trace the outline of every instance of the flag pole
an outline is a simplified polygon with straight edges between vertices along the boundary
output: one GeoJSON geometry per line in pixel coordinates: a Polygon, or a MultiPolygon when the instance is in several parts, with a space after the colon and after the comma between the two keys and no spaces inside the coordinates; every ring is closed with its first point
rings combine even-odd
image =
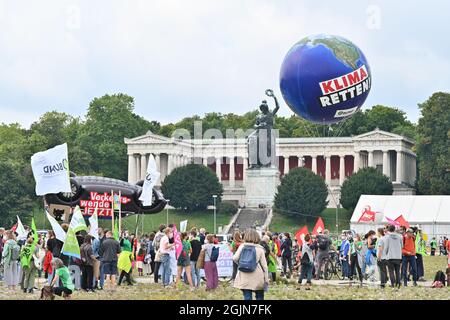
{"type": "Polygon", "coordinates": [[[111,205],[112,203],[111,213],[112,229],[111,229],[114,236],[115,227],[114,229],[114,192],[115,191],[111,190],[111,200],[112,198],[111,205]]]}
{"type": "Polygon", "coordinates": [[[122,221],[121,214],[121,190],[119,190],[119,227],[118,225],[119,231],[119,238],[121,235],[121,229],[122,231],[121,225],[122,221]]]}

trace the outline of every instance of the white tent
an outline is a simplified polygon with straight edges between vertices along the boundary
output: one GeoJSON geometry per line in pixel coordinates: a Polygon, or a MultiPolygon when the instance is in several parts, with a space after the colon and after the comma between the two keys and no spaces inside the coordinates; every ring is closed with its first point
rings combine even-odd
{"type": "Polygon", "coordinates": [[[419,225],[423,231],[430,237],[450,236],[450,196],[424,196],[410,195],[400,196],[361,195],[350,221],[351,230],[352,229],[359,233],[365,233],[372,229],[373,230],[384,225],[388,222],[387,217],[393,220],[397,219],[402,214],[404,218],[411,226],[419,225]],[[368,208],[376,213],[374,222],[358,222],[362,214],[368,208]]]}

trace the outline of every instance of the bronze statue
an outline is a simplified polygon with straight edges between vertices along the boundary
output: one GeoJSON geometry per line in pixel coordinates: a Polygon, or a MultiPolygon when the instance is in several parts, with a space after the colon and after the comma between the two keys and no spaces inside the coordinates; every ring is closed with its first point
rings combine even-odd
{"type": "Polygon", "coordinates": [[[274,110],[270,111],[266,100],[263,100],[259,108],[261,112],[256,119],[255,124],[255,130],[248,138],[248,149],[250,165],[249,169],[264,167],[270,167],[275,165],[275,144],[274,123],[275,116],[279,109],[279,105],[276,97],[271,89],[266,89],[265,94],[270,97],[273,97],[276,106],[274,110]]]}

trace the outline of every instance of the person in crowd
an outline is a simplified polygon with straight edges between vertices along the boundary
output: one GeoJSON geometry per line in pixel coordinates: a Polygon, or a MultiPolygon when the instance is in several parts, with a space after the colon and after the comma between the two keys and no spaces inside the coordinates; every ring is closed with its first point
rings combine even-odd
{"type": "Polygon", "coordinates": [[[267,232],[266,236],[267,235],[269,239],[268,245],[269,245],[270,252],[268,260],[267,259],[268,269],[269,275],[273,283],[276,281],[276,277],[278,264],[277,257],[277,248],[273,240],[273,237],[271,232],[267,232]]]}
{"type": "Polygon", "coordinates": [[[350,257],[349,262],[350,270],[349,274],[350,276],[350,280],[353,280],[353,277],[356,276],[356,272],[358,273],[358,277],[360,282],[361,287],[362,286],[363,280],[363,274],[361,268],[361,261],[363,260],[362,251],[363,243],[359,234],[356,234],[353,240],[350,245],[350,257]]]}
{"type": "MultiPolygon", "coordinates": [[[[241,234],[239,231],[235,231],[233,235],[233,240],[229,246],[231,251],[233,254],[234,255],[237,251],[239,247],[243,242],[242,239],[241,234]]],[[[233,269],[232,278],[230,279],[234,280],[236,276],[238,267],[236,263],[233,260],[233,269]]]]}
{"type": "Polygon", "coordinates": [[[442,235],[439,239],[439,247],[440,255],[445,255],[445,251],[444,238],[442,235]]]}
{"type": "Polygon", "coordinates": [[[253,229],[247,229],[244,234],[244,244],[241,245],[233,256],[233,260],[240,266],[241,254],[243,259],[248,257],[250,253],[254,252],[253,258],[249,261],[245,260],[254,264],[253,266],[253,271],[247,272],[238,269],[234,283],[234,287],[241,290],[243,292],[244,300],[252,300],[254,292],[256,300],[264,300],[264,291],[268,291],[268,271],[267,262],[265,256],[265,249],[259,244],[261,240],[257,231],[253,229]]]}
{"type": "Polygon", "coordinates": [[[25,245],[21,249],[20,259],[22,268],[22,277],[21,288],[24,293],[33,293],[34,284],[35,280],[35,276],[37,269],[34,261],[34,257],[39,251],[39,247],[34,244],[34,240],[33,236],[29,236],[26,241],[25,245]]]}
{"type": "Polygon", "coordinates": [[[342,275],[344,279],[344,280],[349,278],[349,263],[348,265],[349,259],[350,243],[348,238],[346,234],[342,234],[341,236],[342,242],[340,246],[339,257],[341,261],[342,265],[342,275]]]}
{"type": "Polygon", "coordinates": [[[139,276],[143,276],[144,274],[144,260],[147,253],[146,248],[147,244],[146,242],[142,242],[137,252],[136,261],[136,265],[138,270],[138,274],[139,276]]]}
{"type": "Polygon", "coordinates": [[[284,233],[285,238],[280,248],[282,252],[282,260],[283,274],[289,279],[292,273],[292,241],[289,233],[284,233]]]}
{"type": "Polygon", "coordinates": [[[100,249],[105,239],[106,241],[106,233],[109,231],[106,229],[99,228],[98,232],[99,240],[100,241],[98,253],[99,269],[99,277],[98,284],[94,287],[97,289],[102,290],[104,286],[105,276],[103,265],[103,258],[101,254],[100,249]]]}
{"type": "Polygon", "coordinates": [[[205,242],[206,234],[206,230],[204,228],[200,228],[199,233],[199,240],[202,246],[205,242]]]}
{"type": "Polygon", "coordinates": [[[306,278],[307,282],[306,290],[309,290],[312,283],[311,281],[314,262],[315,258],[314,249],[314,245],[311,240],[312,240],[310,234],[306,234],[302,243],[301,258],[300,262],[301,264],[301,269],[300,276],[298,282],[299,287],[296,289],[299,289],[302,284],[304,278],[306,278]]]}
{"type": "Polygon", "coordinates": [[[322,234],[317,235],[317,242],[318,246],[316,258],[317,264],[316,280],[319,280],[321,277],[325,263],[329,258],[329,254],[331,243],[331,241],[329,235],[329,230],[325,229],[322,234]]]}
{"type": "Polygon", "coordinates": [[[366,270],[366,278],[370,280],[371,282],[375,282],[376,280],[375,276],[376,256],[376,244],[377,240],[375,231],[374,230],[370,230],[366,235],[367,243],[367,251],[365,256],[366,270]]]}
{"type": "Polygon", "coordinates": [[[204,268],[206,280],[206,290],[208,291],[216,289],[218,286],[218,273],[217,266],[215,261],[211,261],[212,250],[214,246],[214,234],[208,234],[205,239],[205,242],[201,249],[205,251],[205,259],[204,268]]]}
{"type": "Polygon", "coordinates": [[[80,247],[80,254],[82,262],[81,265],[82,272],[81,283],[81,288],[87,292],[92,293],[94,292],[93,286],[94,284],[94,267],[96,259],[92,246],[92,241],[93,237],[90,235],[86,235],[83,243],[80,247]]]}
{"type": "Polygon", "coordinates": [[[162,223],[159,227],[158,232],[157,232],[153,241],[153,247],[155,252],[155,256],[154,263],[155,261],[153,273],[154,275],[154,283],[158,283],[159,275],[159,270],[161,265],[161,261],[160,259],[161,255],[159,251],[161,238],[162,239],[165,235],[164,231],[167,227],[163,224],[162,223]]]}
{"type": "Polygon", "coordinates": [[[75,287],[72,281],[69,270],[64,264],[62,260],[58,258],[54,258],[52,261],[52,268],[55,272],[54,271],[54,276],[50,285],[53,287],[53,293],[59,296],[63,295],[64,298],[68,300],[70,299],[75,287]],[[54,286],[61,283],[61,286],[54,286]]]}
{"type": "Polygon", "coordinates": [[[436,251],[437,247],[437,242],[435,237],[434,236],[430,242],[430,252],[431,256],[435,256],[436,251]]]}
{"type": "Polygon", "coordinates": [[[377,231],[378,237],[376,253],[377,257],[377,265],[379,269],[380,277],[380,284],[381,288],[385,288],[385,286],[387,282],[387,266],[388,262],[387,253],[385,249],[386,247],[386,242],[385,229],[383,228],[378,228],[377,231]]]}
{"type": "Polygon", "coordinates": [[[421,230],[417,228],[415,234],[416,239],[415,237],[416,244],[415,242],[416,250],[416,257],[417,273],[417,277],[418,281],[425,281],[424,277],[425,273],[424,269],[423,256],[427,255],[426,250],[426,242],[423,238],[423,234],[421,230]]]}
{"type": "Polygon", "coordinates": [[[151,232],[149,236],[149,239],[147,243],[147,255],[150,258],[148,262],[150,267],[150,273],[146,275],[151,275],[154,273],[155,269],[155,253],[156,255],[155,249],[153,244],[155,237],[155,232],[151,232]]]}
{"type": "Polygon", "coordinates": [[[416,256],[415,258],[416,252],[415,243],[414,232],[410,227],[406,232],[406,233],[403,237],[402,261],[402,273],[403,283],[406,288],[407,284],[408,265],[410,268],[411,274],[413,278],[413,285],[417,287],[417,275],[416,256]]]}
{"type": "Polygon", "coordinates": [[[133,285],[131,278],[131,274],[133,257],[133,253],[132,244],[134,239],[131,235],[130,237],[123,237],[120,242],[121,251],[118,259],[117,268],[120,270],[120,274],[118,284],[120,286],[125,276],[127,282],[129,286],[133,285]]]}
{"type": "Polygon", "coordinates": [[[5,233],[5,241],[2,254],[2,257],[4,269],[4,282],[10,290],[14,291],[16,287],[19,283],[19,262],[20,248],[17,243],[15,235],[12,231],[8,230],[5,233]]]}
{"type": "Polygon", "coordinates": [[[200,285],[201,279],[200,275],[200,271],[197,267],[197,264],[198,258],[202,249],[202,245],[201,245],[199,237],[197,236],[197,232],[195,228],[193,228],[190,233],[190,238],[191,252],[190,256],[191,274],[193,284],[197,289],[200,285]]]}
{"type": "MultiPolygon", "coordinates": [[[[92,246],[93,254],[95,258],[93,268],[93,290],[96,290],[98,287],[98,282],[100,274],[100,265],[99,256],[100,242],[100,238],[92,237],[92,246]]],[[[99,230],[96,231],[99,232],[99,230]]]]}
{"type": "Polygon", "coordinates": [[[184,269],[187,280],[192,291],[193,287],[190,256],[192,252],[191,244],[188,238],[188,232],[183,232],[179,235],[182,242],[182,250],[178,258],[177,263],[177,270],[176,287],[178,287],[178,284],[181,278],[182,273],[184,269]]]}
{"type": "Polygon", "coordinates": [[[389,277],[391,284],[392,289],[395,287],[400,288],[401,281],[400,274],[400,267],[402,260],[402,251],[403,243],[402,236],[396,232],[394,225],[388,225],[387,229],[387,233],[385,237],[384,244],[384,249],[386,258],[388,263],[389,277]]]}
{"type": "Polygon", "coordinates": [[[170,253],[175,250],[175,244],[170,243],[170,239],[173,239],[174,235],[172,228],[168,227],[164,229],[164,235],[161,239],[159,248],[160,260],[161,264],[160,267],[162,270],[162,282],[164,287],[169,286],[172,273],[170,259],[170,253]]]}
{"type": "Polygon", "coordinates": [[[37,250],[34,252],[33,257],[34,263],[37,270],[38,275],[38,279],[42,277],[43,265],[45,257],[46,257],[45,242],[43,238],[39,238],[37,245],[37,250]]]}
{"type": "Polygon", "coordinates": [[[117,270],[118,257],[121,252],[121,250],[119,242],[113,238],[113,234],[112,231],[106,231],[106,239],[101,243],[100,247],[99,254],[102,258],[103,267],[103,271],[106,277],[107,285],[110,290],[115,290],[117,270]]]}

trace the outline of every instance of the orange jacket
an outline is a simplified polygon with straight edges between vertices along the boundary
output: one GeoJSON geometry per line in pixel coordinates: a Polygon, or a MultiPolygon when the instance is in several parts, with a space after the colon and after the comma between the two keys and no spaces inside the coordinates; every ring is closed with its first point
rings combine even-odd
{"type": "Polygon", "coordinates": [[[415,241],[414,237],[409,237],[409,238],[405,236],[403,239],[403,245],[402,254],[405,256],[415,256],[416,252],[415,247],[415,241]],[[408,253],[409,251],[409,255],[408,253]]]}

